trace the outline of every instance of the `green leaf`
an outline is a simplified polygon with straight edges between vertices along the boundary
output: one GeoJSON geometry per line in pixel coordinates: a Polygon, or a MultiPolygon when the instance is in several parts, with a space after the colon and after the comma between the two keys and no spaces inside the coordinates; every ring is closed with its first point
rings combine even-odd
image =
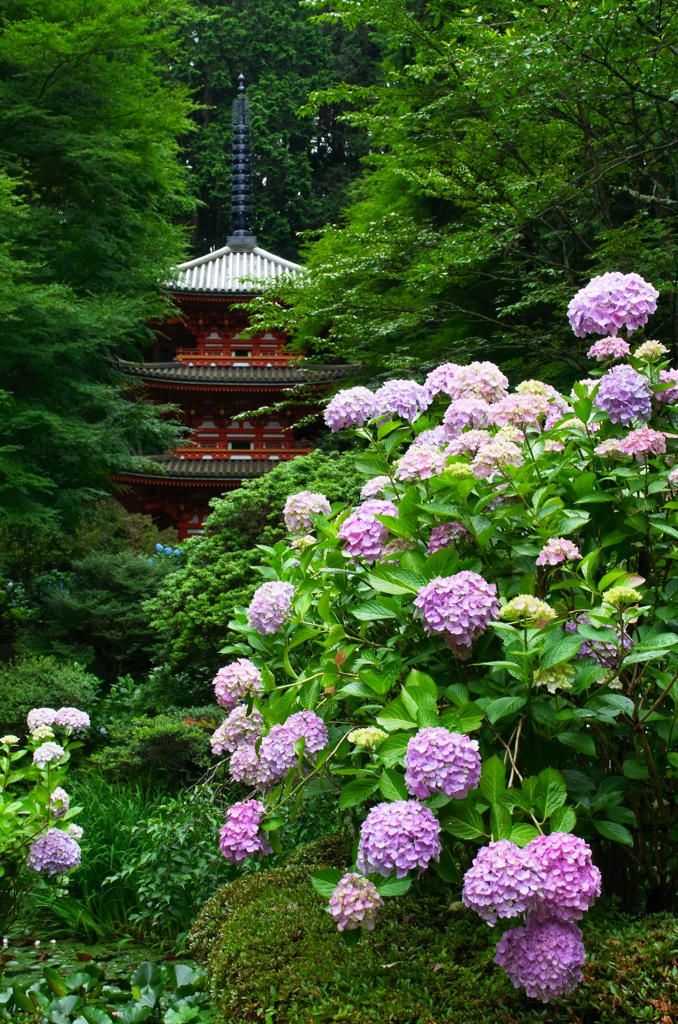
{"type": "Polygon", "coordinates": [[[504,804],[496,803],[492,803],[490,810],[490,818],[492,839],[495,841],[502,839],[509,839],[512,832],[512,824],[511,815],[507,808],[504,804]]]}
{"type": "Polygon", "coordinates": [[[363,802],[371,796],[379,787],[379,780],[371,776],[360,778],[353,781],[344,786],[339,794],[338,805],[341,810],[350,807],[355,806],[363,802]]]}
{"type": "MultiPolygon", "coordinates": [[[[106,1012],[101,1009],[96,1007],[88,1006],[81,1009],[81,1018],[88,1024],[113,1024],[113,1020],[106,1012]]],[[[77,1024],[77,1019],[75,1023],[77,1024]]]]}
{"type": "Polygon", "coordinates": [[[399,618],[401,614],[400,609],[390,607],[384,602],[378,599],[372,599],[350,609],[350,614],[355,618],[361,621],[374,621],[393,618],[399,618]]]}
{"type": "Polygon", "coordinates": [[[502,760],[496,754],[483,763],[479,788],[481,793],[490,804],[499,803],[506,788],[505,775],[506,777],[506,768],[502,760]]]}
{"type": "Polygon", "coordinates": [[[431,676],[423,672],[414,669],[409,672],[405,682],[405,688],[410,689],[415,688],[424,692],[432,696],[434,700],[437,700],[438,693],[436,684],[431,676]]]}
{"type": "Polygon", "coordinates": [[[451,813],[445,815],[441,819],[441,828],[457,838],[465,840],[472,840],[486,837],[485,826],[481,815],[474,807],[460,803],[456,806],[452,805],[451,813]]]}
{"type": "Polygon", "coordinates": [[[577,821],[576,814],[573,808],[560,806],[556,808],[550,816],[549,824],[552,832],[558,832],[569,833],[573,831],[577,821]]]}
{"type": "Polygon", "coordinates": [[[622,765],[622,770],[625,777],[634,780],[646,780],[650,777],[647,765],[633,758],[627,758],[622,765]]]}
{"type": "Polygon", "coordinates": [[[407,734],[400,733],[396,733],[379,743],[377,750],[377,756],[382,763],[388,766],[398,763],[402,764],[408,743],[411,737],[407,734]]]}
{"type": "Polygon", "coordinates": [[[389,801],[406,800],[410,799],[406,788],[403,776],[394,769],[390,768],[386,768],[381,775],[379,782],[379,788],[384,797],[389,801]]]}
{"type": "Polygon", "coordinates": [[[489,721],[493,724],[503,718],[514,714],[524,706],[527,698],[514,696],[508,696],[495,699],[486,707],[486,714],[489,721]]]}
{"type": "Polygon", "coordinates": [[[596,750],[594,740],[591,734],[585,732],[567,730],[558,734],[557,738],[559,742],[583,754],[593,757],[596,755],[596,750]]]}
{"type": "Polygon", "coordinates": [[[311,882],[315,891],[324,897],[329,898],[333,892],[344,873],[342,870],[331,868],[324,868],[311,875],[311,882]]]}
{"type": "Polygon", "coordinates": [[[539,830],[535,826],[527,824],[519,824],[513,826],[509,837],[511,841],[521,848],[523,848],[539,834],[539,830]]]}
{"type": "Polygon", "coordinates": [[[136,1003],[126,1005],[121,1012],[120,1016],[116,1018],[117,1024],[139,1024],[149,1018],[153,1012],[152,1006],[136,1003]]]}
{"type": "Polygon", "coordinates": [[[440,714],[441,723],[451,732],[468,733],[479,729],[485,716],[485,711],[473,702],[467,702],[458,707],[447,707],[440,714]]]}
{"type": "Polygon", "coordinates": [[[549,818],[556,809],[564,804],[567,794],[567,789],[565,779],[556,769],[549,767],[539,773],[535,799],[535,805],[542,819],[549,818]]]}
{"type": "Polygon", "coordinates": [[[367,577],[369,583],[375,590],[393,594],[415,594],[428,582],[426,578],[408,570],[391,568],[384,566],[372,570],[367,577]]]}
{"type": "Polygon", "coordinates": [[[599,834],[605,838],[633,847],[633,837],[630,831],[622,825],[614,822],[603,820],[594,819],[593,824],[599,834]]]}
{"type": "Polygon", "coordinates": [[[377,722],[385,729],[390,732],[400,730],[415,729],[417,724],[414,718],[404,704],[402,697],[397,697],[383,709],[380,712],[376,717],[377,722]]]}
{"type": "Polygon", "coordinates": [[[363,933],[363,929],[361,927],[356,929],[346,929],[340,933],[344,943],[351,948],[354,948],[359,943],[363,933]]]}
{"type": "Polygon", "coordinates": [[[53,993],[58,997],[62,997],[66,995],[68,991],[65,981],[63,978],[54,968],[46,967],[43,973],[48,986],[53,993]]]}
{"type": "Polygon", "coordinates": [[[378,891],[381,896],[400,896],[405,894],[410,888],[412,883],[412,879],[407,877],[401,878],[389,877],[380,882],[375,880],[375,885],[378,891]]]}
{"type": "Polygon", "coordinates": [[[545,648],[540,659],[540,668],[545,669],[569,661],[577,655],[581,646],[584,642],[584,638],[580,636],[572,635],[563,638],[545,648]]]}

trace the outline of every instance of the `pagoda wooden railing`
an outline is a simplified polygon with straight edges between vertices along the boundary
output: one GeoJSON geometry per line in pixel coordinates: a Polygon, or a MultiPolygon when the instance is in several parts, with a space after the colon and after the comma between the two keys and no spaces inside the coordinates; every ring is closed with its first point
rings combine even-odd
{"type": "Polygon", "coordinates": [[[276,353],[268,355],[233,356],[222,353],[199,353],[194,350],[180,348],[176,350],[175,361],[185,364],[191,364],[195,366],[232,366],[237,365],[255,367],[285,367],[301,357],[276,353]]]}
{"type": "Polygon", "coordinates": [[[187,448],[180,448],[171,453],[175,457],[183,457],[187,459],[201,459],[209,455],[213,460],[234,459],[241,459],[258,460],[269,459],[273,454],[281,460],[287,460],[309,454],[313,449],[306,445],[294,444],[283,446],[275,446],[258,448],[247,450],[233,450],[218,446],[203,445],[187,448]]]}

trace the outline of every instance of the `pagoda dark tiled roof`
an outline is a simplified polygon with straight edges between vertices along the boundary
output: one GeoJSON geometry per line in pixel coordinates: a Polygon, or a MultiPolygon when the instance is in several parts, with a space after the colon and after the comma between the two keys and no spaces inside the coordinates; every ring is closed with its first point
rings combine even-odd
{"type": "Polygon", "coordinates": [[[119,369],[125,374],[149,380],[179,383],[243,385],[258,384],[289,385],[307,383],[340,380],[348,375],[355,367],[347,365],[313,365],[277,367],[273,366],[193,366],[177,362],[137,364],[120,360],[119,369]]]}
{"type": "Polygon", "coordinates": [[[120,476],[146,478],[153,476],[159,481],[170,481],[178,479],[213,481],[238,480],[250,479],[262,476],[281,463],[277,460],[236,458],[222,459],[187,459],[169,455],[149,456],[153,462],[158,463],[163,469],[155,476],[152,471],[128,472],[120,476]]]}

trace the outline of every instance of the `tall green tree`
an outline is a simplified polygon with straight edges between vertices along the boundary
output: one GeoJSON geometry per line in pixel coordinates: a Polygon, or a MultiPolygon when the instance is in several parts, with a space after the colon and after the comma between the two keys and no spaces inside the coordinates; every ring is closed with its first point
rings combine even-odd
{"type": "Polygon", "coordinates": [[[676,350],[678,267],[676,225],[678,168],[674,159],[678,124],[678,1],[602,0],[585,4],[493,1],[490,5],[472,6],[448,0],[340,0],[326,18],[369,23],[380,34],[386,54],[378,83],[369,89],[337,88],[319,99],[351,102],[350,122],[368,132],[371,146],[370,165],[339,225],[330,225],[306,253],[310,274],[287,296],[293,309],[275,312],[308,348],[392,364],[485,353],[529,360],[543,371],[544,363],[581,368],[585,346],[574,347],[564,314],[568,297],[592,276],[608,270],[637,271],[662,288],[660,314],[653,329],[676,350]]]}
{"type": "Polygon", "coordinates": [[[193,8],[183,23],[185,38],[174,73],[189,86],[197,105],[194,117],[198,130],[184,140],[193,186],[201,204],[195,214],[192,247],[197,256],[224,244],[230,231],[230,169],[232,130],[232,105],[240,72],[245,75],[252,117],[254,227],[262,246],[294,260],[298,257],[298,232],[318,228],[335,219],[347,197],[348,187],[360,172],[360,159],[367,151],[366,133],[340,119],[347,103],[343,100],[323,102],[314,112],[298,113],[312,92],[344,81],[361,86],[373,82],[379,51],[369,32],[358,23],[350,31],[339,24],[318,24],[311,20],[312,11],[298,0],[193,0],[193,8]]]}
{"type": "Polygon", "coordinates": [[[183,231],[172,224],[188,207],[184,175],[175,139],[187,130],[190,105],[183,87],[168,81],[167,69],[175,43],[170,23],[182,9],[174,0],[85,0],[75,6],[70,0],[6,0],[0,22],[0,384],[0,530],[39,529],[77,522],[94,497],[110,490],[108,474],[127,465],[138,452],[165,447],[170,438],[156,411],[142,401],[132,402],[113,365],[113,353],[134,354],[148,342],[147,320],[163,311],[162,283],[182,253],[183,231]]]}

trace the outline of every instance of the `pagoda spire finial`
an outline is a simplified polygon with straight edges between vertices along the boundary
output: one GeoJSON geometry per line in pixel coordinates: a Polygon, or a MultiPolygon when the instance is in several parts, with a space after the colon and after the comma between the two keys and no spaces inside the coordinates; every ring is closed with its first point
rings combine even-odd
{"type": "Polygon", "coordinates": [[[227,244],[235,251],[251,251],[258,243],[251,229],[252,210],[251,203],[251,160],[250,137],[250,115],[249,102],[245,95],[245,79],[242,73],[238,77],[238,91],[233,103],[233,128],[231,210],[233,233],[227,240],[227,244]]]}

